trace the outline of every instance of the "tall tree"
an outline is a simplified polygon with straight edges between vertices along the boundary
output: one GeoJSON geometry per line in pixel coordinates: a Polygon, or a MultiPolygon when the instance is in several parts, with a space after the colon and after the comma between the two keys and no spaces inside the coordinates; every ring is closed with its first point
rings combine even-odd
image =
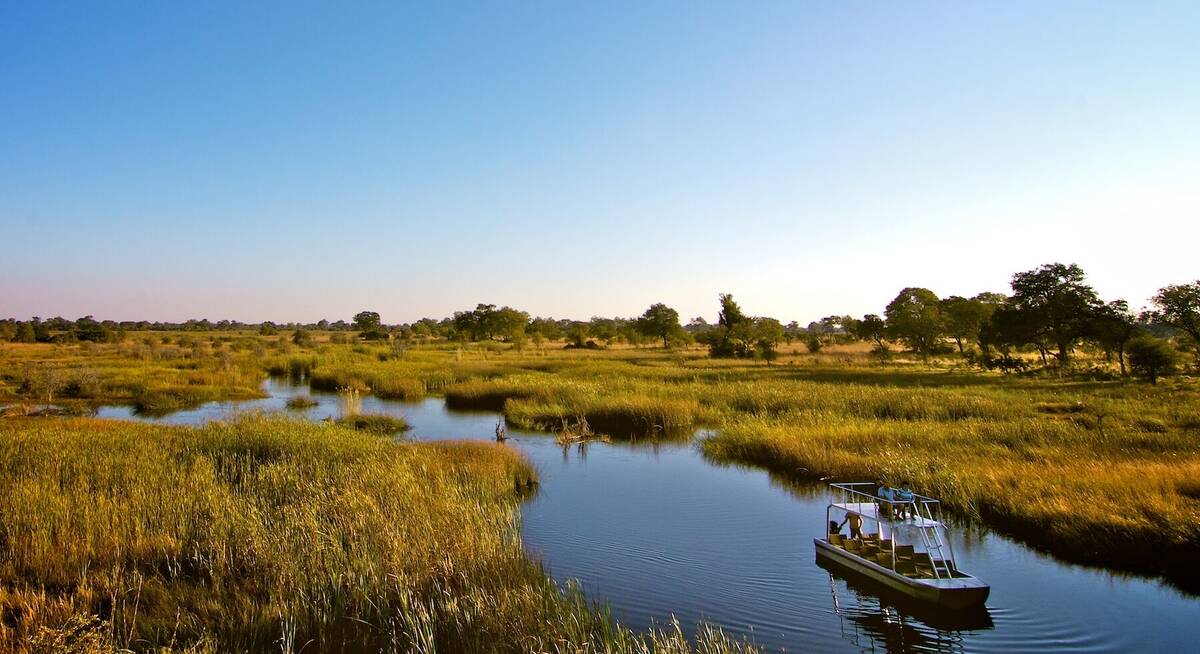
{"type": "Polygon", "coordinates": [[[13,339],[14,342],[27,343],[34,343],[37,339],[34,327],[30,322],[18,322],[13,339]]]}
{"type": "Polygon", "coordinates": [[[753,324],[750,318],[743,313],[731,294],[719,294],[720,308],[717,333],[710,341],[710,354],[715,357],[741,357],[750,356],[753,351],[753,324]]]}
{"type": "Polygon", "coordinates": [[[1200,346],[1200,280],[1190,284],[1169,285],[1159,290],[1152,301],[1159,309],[1152,315],[1157,321],[1171,326],[1187,334],[1199,348],[1200,346]]]}
{"type": "Polygon", "coordinates": [[[969,299],[959,296],[950,296],[940,301],[940,309],[947,334],[954,339],[960,354],[964,353],[964,341],[971,339],[978,340],[981,326],[987,321],[994,310],[994,305],[990,305],[974,298],[969,299]]]}
{"type": "Polygon", "coordinates": [[[353,322],[356,328],[361,331],[367,331],[374,328],[378,328],[381,324],[381,319],[379,313],[372,311],[361,311],[353,317],[353,322]]]}
{"type": "Polygon", "coordinates": [[[878,349],[882,350],[886,348],[885,340],[887,336],[887,324],[881,317],[875,314],[866,314],[861,321],[856,321],[853,332],[854,336],[861,340],[874,342],[878,349]]]}
{"type": "Polygon", "coordinates": [[[1128,304],[1125,300],[1116,300],[1099,308],[1093,322],[1092,333],[1094,339],[1107,354],[1115,353],[1118,359],[1121,376],[1127,375],[1126,362],[1126,347],[1130,340],[1137,335],[1139,328],[1137,318],[1129,311],[1128,304]]]}
{"type": "Polygon", "coordinates": [[[944,328],[939,299],[931,290],[923,288],[910,287],[902,290],[897,296],[885,309],[888,327],[896,337],[908,344],[911,349],[927,357],[933,352],[944,333],[944,328]]]}
{"type": "Polygon", "coordinates": [[[754,320],[755,347],[758,353],[769,365],[777,358],[777,347],[784,339],[784,329],[781,323],[776,319],[767,317],[761,317],[754,320]]]}
{"type": "Polygon", "coordinates": [[[682,331],[677,311],[661,303],[657,303],[650,306],[647,310],[637,321],[638,330],[647,337],[661,339],[664,348],[668,347],[672,339],[677,339],[682,331]]]}
{"type": "Polygon", "coordinates": [[[1093,320],[1102,304],[1093,288],[1085,283],[1086,275],[1078,265],[1045,264],[1037,269],[1015,274],[1012,281],[1013,296],[1009,299],[1011,308],[1022,316],[1023,320],[1031,329],[1034,336],[1044,338],[1056,347],[1056,357],[1061,365],[1067,363],[1072,349],[1078,340],[1088,335],[1093,320]]]}

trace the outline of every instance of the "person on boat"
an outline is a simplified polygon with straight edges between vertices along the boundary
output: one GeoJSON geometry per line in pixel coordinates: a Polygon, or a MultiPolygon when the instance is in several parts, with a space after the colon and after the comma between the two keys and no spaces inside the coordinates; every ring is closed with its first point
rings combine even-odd
{"type": "Polygon", "coordinates": [[[914,494],[910,489],[910,482],[904,480],[898,489],[894,489],[894,499],[904,503],[897,506],[897,517],[901,519],[906,519],[909,515],[914,498],[914,494]]]}
{"type": "Polygon", "coordinates": [[[849,511],[842,523],[838,525],[838,530],[839,534],[842,527],[849,523],[851,539],[861,539],[862,537],[861,529],[862,525],[862,518],[857,512],[849,511]]]}
{"type": "Polygon", "coordinates": [[[876,494],[881,501],[879,503],[881,516],[887,518],[892,518],[892,502],[896,499],[894,490],[888,486],[887,482],[879,481],[877,483],[879,487],[876,494]]]}

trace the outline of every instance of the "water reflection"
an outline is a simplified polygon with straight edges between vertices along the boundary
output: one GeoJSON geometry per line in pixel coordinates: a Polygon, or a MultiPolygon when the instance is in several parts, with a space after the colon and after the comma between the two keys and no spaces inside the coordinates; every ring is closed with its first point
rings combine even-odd
{"type": "Polygon", "coordinates": [[[909,652],[914,651],[953,652],[965,651],[964,632],[978,632],[992,629],[994,625],[989,611],[984,607],[958,611],[937,608],[911,599],[879,583],[829,562],[817,558],[816,564],[827,572],[833,610],[838,617],[841,636],[861,651],[909,652]]]}

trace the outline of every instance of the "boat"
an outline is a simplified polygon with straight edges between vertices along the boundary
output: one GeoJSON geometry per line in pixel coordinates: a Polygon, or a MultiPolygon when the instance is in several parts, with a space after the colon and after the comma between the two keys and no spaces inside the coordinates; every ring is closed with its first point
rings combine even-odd
{"type": "Polygon", "coordinates": [[[935,498],[913,493],[911,498],[888,500],[877,497],[875,484],[868,482],[830,484],[830,502],[826,508],[826,538],[814,538],[817,560],[833,563],[915,599],[952,609],[963,609],[981,606],[989,596],[990,586],[981,580],[960,570],[956,564],[952,545],[947,537],[947,527],[941,519],[940,502],[935,498]],[[860,525],[858,533],[842,534],[841,527],[854,521],[852,515],[858,516],[860,525]]]}

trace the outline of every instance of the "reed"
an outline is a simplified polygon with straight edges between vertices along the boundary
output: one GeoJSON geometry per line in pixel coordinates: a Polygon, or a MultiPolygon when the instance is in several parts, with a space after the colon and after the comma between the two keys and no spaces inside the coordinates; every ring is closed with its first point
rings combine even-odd
{"type": "Polygon", "coordinates": [[[1072,560],[1150,571],[1177,570],[1200,526],[1195,487],[1185,480],[1200,453],[1200,393],[1196,380],[1182,376],[1152,386],[1114,379],[1102,358],[1081,356],[1079,373],[1011,375],[973,371],[955,357],[921,364],[898,356],[885,365],[874,362],[866,347],[833,345],[811,355],[794,346],[772,366],[741,360],[711,360],[695,349],[676,352],[614,348],[601,351],[549,349],[520,353],[495,347],[485,350],[443,343],[410,347],[397,359],[382,345],[321,344],[282,355],[260,337],[249,337],[215,350],[201,341],[93,346],[4,346],[0,366],[0,398],[31,405],[45,387],[64,388],[63,379],[79,374],[75,393],[130,403],[144,397],[149,409],[257,393],[255,386],[273,362],[305,361],[315,390],[354,389],[406,400],[441,392],[451,408],[503,411],[513,426],[550,431],[585,422],[597,432],[624,438],[687,433],[697,426],[713,427],[716,435],[705,443],[706,452],[720,460],[754,464],[791,475],[905,476],[928,491],[944,495],[958,511],[1072,560]],[[1164,556],[1136,554],[1138,543],[1149,543],[1164,556]],[[1113,476],[1115,471],[1130,474],[1127,482],[1113,476]]]}
{"type": "Polygon", "coordinates": [[[516,492],[536,481],[536,471],[511,449],[482,442],[423,444],[381,439],[331,424],[250,415],[194,429],[87,419],[7,419],[0,426],[0,535],[5,549],[0,565],[0,649],[22,653],[40,651],[113,652],[126,648],[141,651],[281,651],[504,652],[748,652],[713,630],[702,629],[698,644],[689,643],[677,628],[635,635],[574,589],[557,586],[521,551],[516,492]]]}
{"type": "Polygon", "coordinates": [[[304,410],[318,405],[319,403],[311,397],[306,395],[297,395],[297,396],[290,397],[286,403],[287,408],[297,410],[304,410]]]}
{"type": "Polygon", "coordinates": [[[411,429],[404,417],[381,414],[364,414],[356,413],[337,419],[337,424],[349,427],[355,430],[383,435],[394,434],[411,429]]]}

